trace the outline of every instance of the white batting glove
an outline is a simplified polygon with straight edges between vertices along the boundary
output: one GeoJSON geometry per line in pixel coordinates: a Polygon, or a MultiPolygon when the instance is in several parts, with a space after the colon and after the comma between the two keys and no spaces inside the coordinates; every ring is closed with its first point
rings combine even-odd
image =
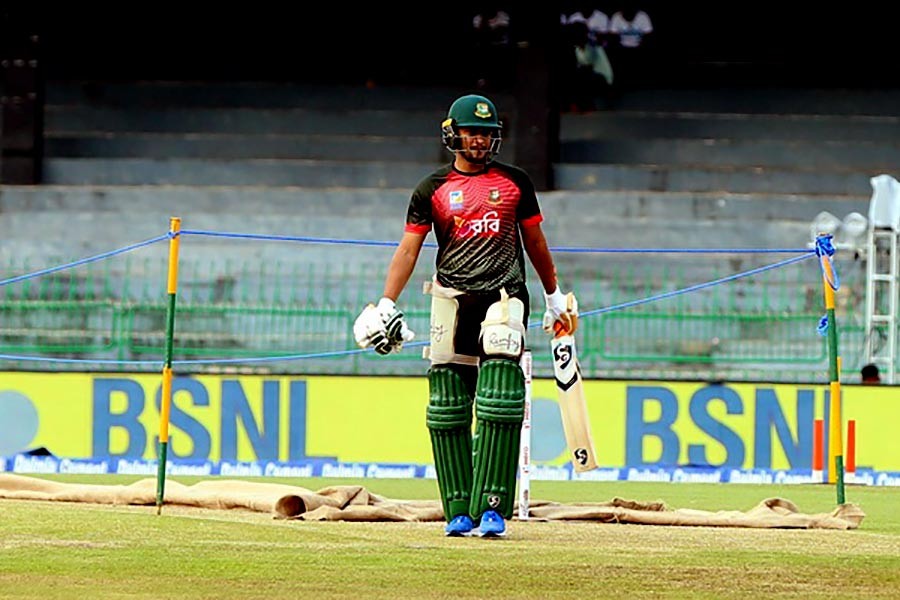
{"type": "Polygon", "coordinates": [[[547,333],[556,334],[555,328],[559,327],[566,332],[570,334],[576,330],[578,322],[578,306],[577,301],[573,293],[563,294],[558,288],[551,294],[545,294],[546,305],[547,307],[543,317],[542,326],[547,333]],[[558,327],[555,323],[559,323],[558,327]]]}
{"type": "Polygon", "coordinates": [[[371,345],[374,337],[379,334],[384,334],[383,325],[377,311],[375,305],[370,303],[363,310],[354,322],[353,329],[355,341],[360,347],[365,348],[371,345]]]}
{"type": "Polygon", "coordinates": [[[399,342],[408,342],[414,339],[414,332],[410,330],[404,318],[404,313],[396,308],[395,303],[389,298],[385,297],[381,299],[376,307],[383,322],[388,336],[392,341],[399,342]]]}
{"type": "Polygon", "coordinates": [[[354,336],[358,345],[363,348],[371,346],[380,354],[387,355],[402,348],[402,343],[414,340],[414,332],[410,330],[403,318],[403,313],[397,309],[394,302],[390,299],[385,297],[380,300],[377,306],[368,304],[353,324],[354,336]]]}

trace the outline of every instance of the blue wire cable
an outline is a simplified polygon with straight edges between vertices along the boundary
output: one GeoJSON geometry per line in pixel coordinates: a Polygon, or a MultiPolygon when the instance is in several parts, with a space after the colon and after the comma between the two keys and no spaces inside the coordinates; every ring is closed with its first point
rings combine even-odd
{"type": "MultiPolygon", "coordinates": [[[[722,254],[813,253],[815,250],[802,248],[746,249],[693,249],[689,248],[675,249],[641,248],[627,248],[550,247],[550,251],[564,253],[635,253],[646,254],[659,253],[722,254]]],[[[181,231],[179,235],[190,235],[275,241],[290,241],[306,243],[392,247],[399,245],[397,241],[383,241],[352,239],[323,238],[317,237],[223,232],[206,230],[186,229],[181,231]]],[[[425,243],[423,247],[436,248],[436,243],[425,243]]]]}
{"type": "Polygon", "coordinates": [[[816,242],[815,253],[820,259],[819,263],[823,274],[823,278],[832,289],[836,292],[840,287],[840,280],[833,263],[833,257],[836,251],[832,243],[833,236],[829,234],[817,237],[816,242]],[[825,261],[828,262],[830,269],[825,269],[825,261]]]}
{"type": "MultiPolygon", "coordinates": [[[[718,285],[819,256],[821,260],[830,260],[835,251],[829,240],[821,243],[817,240],[816,249],[670,249],[636,248],[631,249],[611,248],[561,247],[551,248],[553,252],[579,253],[670,253],[717,254],[801,253],[801,255],[725,277],[652,296],[602,308],[581,312],[580,316],[585,317],[645,304],[718,285]]],[[[292,241],[308,243],[341,244],[372,246],[397,246],[398,242],[363,240],[344,240],[316,237],[236,233],[186,229],[175,233],[170,232],[135,244],[73,262],[0,281],[0,286],[82,265],[134,250],[179,235],[189,235],[277,241],[292,241]]],[[[188,359],[171,361],[175,365],[224,364],[285,361],[342,356],[374,352],[372,348],[289,355],[216,359],[188,359]]],[[[106,364],[144,366],[158,366],[164,363],[160,360],[65,359],[33,356],[0,354],[0,360],[79,364],[106,364]]],[[[426,346],[429,342],[422,341],[404,344],[405,348],[426,346]]],[[[528,329],[542,326],[541,322],[528,323],[528,329]]],[[[436,244],[425,244],[426,247],[436,247],[436,244]]]]}
{"type": "Polygon", "coordinates": [[[41,362],[56,363],[79,364],[99,364],[122,365],[135,365],[139,366],[162,365],[164,361],[156,360],[129,360],[107,359],[77,359],[57,358],[37,356],[17,355],[0,354],[0,360],[41,362]]]}
{"type": "MultiPolygon", "coordinates": [[[[832,259],[835,253],[835,249],[832,243],[833,235],[829,234],[825,234],[817,237],[815,244],[815,250],[816,254],[819,258],[819,264],[823,275],[823,279],[832,290],[837,291],[840,286],[840,281],[832,259]],[[827,262],[829,268],[826,268],[826,260],[827,262]]],[[[823,337],[827,335],[829,326],[828,319],[828,314],[821,317],[817,325],[817,333],[823,337]]]]}
{"type": "Polygon", "coordinates": [[[44,269],[30,273],[9,278],[4,280],[0,280],[0,287],[5,285],[64,270],[85,264],[94,262],[120,254],[124,253],[165,240],[169,238],[169,233],[115,250],[103,253],[54,267],[44,269]]]}
{"type": "Polygon", "coordinates": [[[399,242],[393,241],[358,240],[354,239],[344,240],[332,238],[323,238],[303,236],[252,234],[221,232],[202,230],[185,229],[180,231],[180,235],[192,235],[241,239],[276,241],[289,241],[306,243],[373,246],[382,246],[393,247],[399,245],[399,242]]]}
{"type": "Polygon", "coordinates": [[[686,287],[681,289],[652,296],[599,309],[584,312],[579,316],[588,316],[600,314],[647,303],[680,295],[686,293],[699,290],[750,276],[770,270],[795,263],[812,258],[815,254],[807,254],[780,261],[775,263],[711,281],[686,287]]]}

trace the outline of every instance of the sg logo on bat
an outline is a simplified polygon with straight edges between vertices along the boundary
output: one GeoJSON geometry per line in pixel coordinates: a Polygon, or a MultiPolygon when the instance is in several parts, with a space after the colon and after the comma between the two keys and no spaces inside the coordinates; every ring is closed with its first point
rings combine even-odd
{"type": "Polygon", "coordinates": [[[559,364],[559,368],[564,370],[568,367],[572,357],[572,346],[569,344],[564,344],[562,343],[557,345],[553,348],[554,360],[559,364]]]}
{"type": "Polygon", "coordinates": [[[583,447],[578,447],[573,452],[573,456],[575,460],[579,465],[583,466],[587,465],[590,457],[590,455],[587,449],[583,447]]]}

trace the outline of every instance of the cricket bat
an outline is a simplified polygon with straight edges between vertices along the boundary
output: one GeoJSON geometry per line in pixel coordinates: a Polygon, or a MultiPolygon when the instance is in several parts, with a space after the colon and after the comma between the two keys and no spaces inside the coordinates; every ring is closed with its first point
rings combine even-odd
{"type": "Polygon", "coordinates": [[[551,349],[560,410],[564,432],[571,461],[576,472],[588,471],[597,467],[596,457],[584,393],[580,366],[577,359],[574,335],[566,329],[562,323],[558,321],[554,325],[554,336],[551,340],[551,349]]]}

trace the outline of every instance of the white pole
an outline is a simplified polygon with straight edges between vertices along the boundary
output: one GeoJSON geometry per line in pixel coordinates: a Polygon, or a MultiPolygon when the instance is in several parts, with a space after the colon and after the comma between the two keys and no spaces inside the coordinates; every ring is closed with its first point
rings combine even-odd
{"type": "Polygon", "coordinates": [[[518,520],[529,520],[529,506],[531,463],[531,445],[532,411],[531,393],[532,383],[532,352],[526,348],[523,353],[520,364],[524,375],[525,388],[524,415],[521,432],[520,445],[518,512],[518,520]]]}

